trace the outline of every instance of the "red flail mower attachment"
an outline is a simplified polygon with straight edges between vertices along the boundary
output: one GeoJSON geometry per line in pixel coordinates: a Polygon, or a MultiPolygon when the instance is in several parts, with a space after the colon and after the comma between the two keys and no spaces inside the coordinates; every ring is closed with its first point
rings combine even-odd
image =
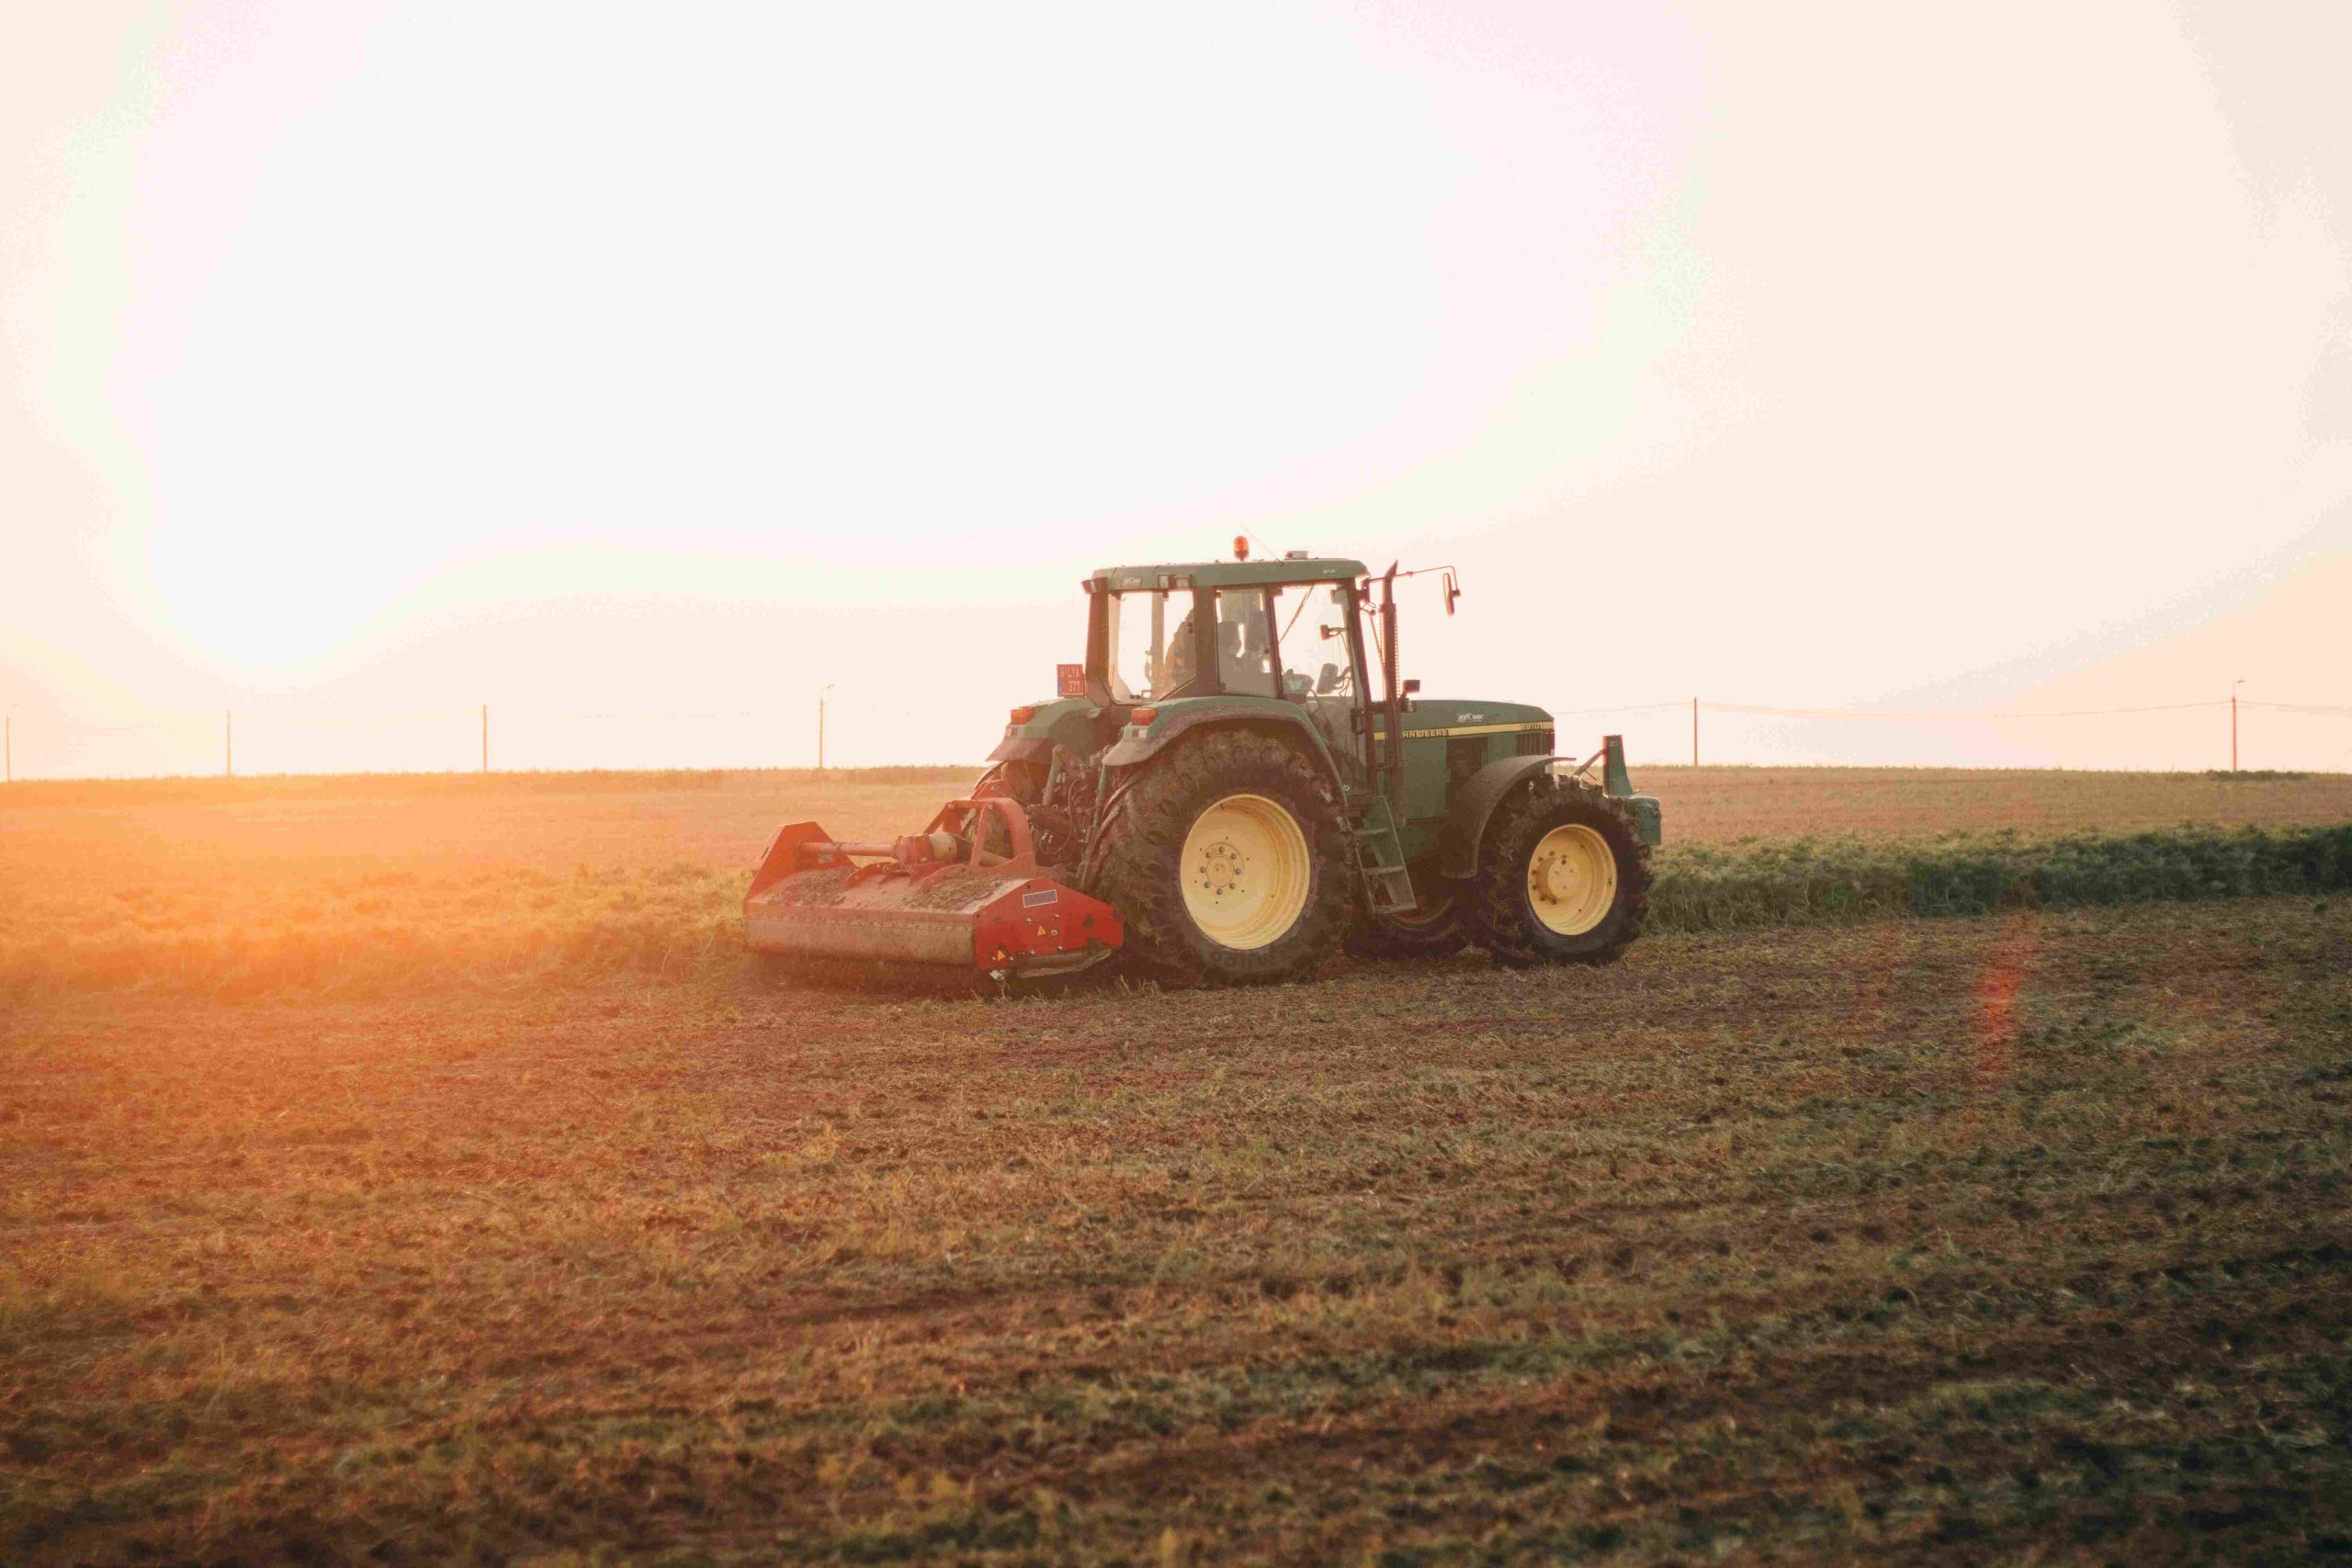
{"type": "Polygon", "coordinates": [[[1045,875],[1035,860],[1027,813],[1016,800],[992,797],[949,801],[923,832],[883,843],[836,842],[816,823],[795,823],[778,830],[757,868],[744,904],[746,942],[753,950],[803,957],[954,966],[1001,976],[1067,974],[1108,957],[1123,942],[1122,924],[1110,906],[1045,875]],[[1001,825],[1007,853],[989,851],[990,825],[1001,825]]]}

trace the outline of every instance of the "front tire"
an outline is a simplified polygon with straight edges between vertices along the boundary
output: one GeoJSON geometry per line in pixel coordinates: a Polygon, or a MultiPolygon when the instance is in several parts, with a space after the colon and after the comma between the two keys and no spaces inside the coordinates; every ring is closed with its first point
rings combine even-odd
{"type": "Polygon", "coordinates": [[[1641,843],[1630,818],[1606,795],[1584,785],[1538,786],[1509,799],[1495,814],[1481,847],[1479,872],[1462,902],[1470,936],[1500,964],[1514,967],[1563,963],[1603,964],[1613,960],[1637,937],[1647,906],[1651,880],[1647,847],[1641,843]]]}
{"type": "Polygon", "coordinates": [[[1170,983],[1224,985],[1279,982],[1299,977],[1332,956],[1344,931],[1350,896],[1341,828],[1325,780],[1297,750],[1272,737],[1247,730],[1222,730],[1184,739],[1156,760],[1114,805],[1102,829],[1092,891],[1114,906],[1126,928],[1123,956],[1129,972],[1170,983]]]}

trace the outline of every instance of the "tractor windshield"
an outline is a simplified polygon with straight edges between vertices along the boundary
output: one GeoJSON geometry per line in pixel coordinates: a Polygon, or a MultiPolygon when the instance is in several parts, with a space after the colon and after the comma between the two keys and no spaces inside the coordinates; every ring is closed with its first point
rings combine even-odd
{"type": "Polygon", "coordinates": [[[1191,618],[1193,593],[1159,591],[1114,593],[1109,604],[1110,688],[1114,703],[1144,703],[1168,698],[1193,682],[1196,643],[1191,618]]]}
{"type": "Polygon", "coordinates": [[[1147,705],[1209,688],[1231,694],[1280,697],[1331,710],[1334,726],[1346,726],[1364,690],[1347,627],[1354,601],[1351,588],[1323,584],[1283,584],[1221,589],[1195,593],[1192,589],[1114,591],[1107,603],[1108,680],[1114,703],[1147,705]],[[1195,632],[1195,610],[1213,618],[1205,637],[1195,632]],[[1204,642],[1216,673],[1213,684],[1201,668],[1204,642]]]}

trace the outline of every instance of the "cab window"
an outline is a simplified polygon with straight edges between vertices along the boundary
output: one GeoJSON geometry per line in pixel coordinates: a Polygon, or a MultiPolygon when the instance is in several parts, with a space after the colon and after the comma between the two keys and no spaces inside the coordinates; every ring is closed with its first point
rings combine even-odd
{"type": "Polygon", "coordinates": [[[1351,705],[1356,700],[1360,681],[1347,631],[1351,595],[1345,587],[1318,585],[1283,590],[1275,598],[1274,609],[1285,691],[1294,697],[1351,705]]]}
{"type": "Polygon", "coordinates": [[[1216,654],[1220,686],[1226,693],[1269,696],[1279,695],[1273,637],[1267,608],[1268,595],[1262,588],[1218,590],[1216,593],[1216,654]]]}
{"type": "Polygon", "coordinates": [[[1190,592],[1125,592],[1113,596],[1109,611],[1110,688],[1114,702],[1144,703],[1173,696],[1193,683],[1196,663],[1193,613],[1193,597],[1190,592]]]}

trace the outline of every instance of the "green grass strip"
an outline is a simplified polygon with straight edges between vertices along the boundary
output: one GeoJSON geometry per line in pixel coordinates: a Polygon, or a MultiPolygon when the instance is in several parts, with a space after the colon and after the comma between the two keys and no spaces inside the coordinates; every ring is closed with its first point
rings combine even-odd
{"type": "Polygon", "coordinates": [[[2196,826],[2125,835],[2083,834],[2036,840],[2007,831],[1908,844],[1855,839],[1678,846],[1660,855],[1647,928],[1670,931],[1725,931],[1894,918],[1969,915],[2019,908],[2054,908],[2323,892],[2352,887],[2352,824],[2321,828],[2219,829],[2196,826]]]}

